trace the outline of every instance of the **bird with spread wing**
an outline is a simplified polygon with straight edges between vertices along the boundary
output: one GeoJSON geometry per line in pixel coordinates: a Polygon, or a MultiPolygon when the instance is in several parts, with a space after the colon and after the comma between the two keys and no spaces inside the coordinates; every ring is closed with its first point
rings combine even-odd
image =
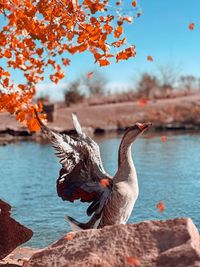
{"type": "Polygon", "coordinates": [[[58,196],[64,200],[72,202],[78,199],[82,202],[87,202],[91,203],[87,209],[87,215],[92,217],[87,223],[81,223],[69,216],[66,217],[73,230],[96,228],[100,228],[107,225],[120,224],[125,224],[130,216],[136,200],[138,196],[138,185],[136,172],[131,155],[131,146],[135,139],[149,127],[152,123],[137,123],[127,129],[121,141],[118,158],[118,169],[113,178],[104,170],[101,158],[98,144],[87,135],[83,131],[78,120],[76,115],[72,114],[73,124],[77,134],[76,136],[62,135],[48,128],[40,119],[36,111],[35,113],[37,120],[42,130],[50,140],[54,148],[62,166],[57,181],[57,190],[58,196]]]}

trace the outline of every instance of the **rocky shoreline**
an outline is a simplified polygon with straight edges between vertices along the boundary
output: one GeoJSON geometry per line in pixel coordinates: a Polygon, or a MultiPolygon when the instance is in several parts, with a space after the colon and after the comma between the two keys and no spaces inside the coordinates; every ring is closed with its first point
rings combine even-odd
{"type": "MultiPolygon", "coordinates": [[[[200,93],[194,95],[182,97],[178,97],[174,99],[165,99],[150,101],[145,106],[138,102],[130,102],[111,104],[98,105],[94,106],[84,105],[78,105],[70,107],[65,107],[61,104],[57,103],[51,115],[52,121],[48,121],[48,126],[52,129],[61,133],[73,133],[73,128],[71,118],[71,113],[76,112],[83,127],[90,135],[103,134],[111,132],[120,132],[132,125],[137,121],[141,122],[150,121],[153,123],[152,131],[179,131],[192,130],[200,133],[200,93]]],[[[40,132],[36,133],[30,133],[27,128],[22,126],[17,122],[15,121],[14,116],[7,113],[0,113],[0,144],[5,145],[13,142],[22,141],[30,141],[28,140],[39,142],[44,141],[44,137],[40,132]]]]}
{"type": "Polygon", "coordinates": [[[57,241],[47,247],[41,249],[33,248],[19,247],[19,245],[29,240],[32,236],[32,231],[21,225],[10,217],[10,205],[0,200],[0,206],[1,210],[0,219],[1,226],[0,235],[0,266],[20,267],[18,266],[31,267],[100,267],[128,267],[132,266],[143,267],[200,267],[200,236],[196,227],[190,218],[178,218],[162,221],[146,221],[134,224],[107,226],[101,229],[93,229],[67,233],[57,241]]]}

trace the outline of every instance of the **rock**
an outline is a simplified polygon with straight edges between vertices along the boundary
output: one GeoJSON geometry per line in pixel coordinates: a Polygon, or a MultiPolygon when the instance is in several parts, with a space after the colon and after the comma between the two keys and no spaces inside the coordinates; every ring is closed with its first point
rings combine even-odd
{"type": "Polygon", "coordinates": [[[31,230],[20,224],[10,217],[10,214],[11,206],[5,202],[1,200],[0,201],[0,259],[2,259],[6,256],[18,246],[26,242],[32,237],[33,233],[31,230]]]}
{"type": "Polygon", "coordinates": [[[27,247],[18,247],[8,255],[1,261],[0,262],[0,266],[23,266],[23,264],[29,260],[33,254],[41,250],[39,249],[27,247]]]}
{"type": "Polygon", "coordinates": [[[200,267],[200,240],[198,231],[193,223],[191,219],[186,219],[178,219],[163,221],[148,221],[131,225],[120,225],[108,226],[98,230],[94,229],[68,234],[47,248],[33,255],[29,261],[25,263],[24,267],[50,267],[55,266],[64,267],[73,266],[78,267],[83,266],[92,267],[96,266],[111,267],[141,266],[150,267],[200,267]]]}

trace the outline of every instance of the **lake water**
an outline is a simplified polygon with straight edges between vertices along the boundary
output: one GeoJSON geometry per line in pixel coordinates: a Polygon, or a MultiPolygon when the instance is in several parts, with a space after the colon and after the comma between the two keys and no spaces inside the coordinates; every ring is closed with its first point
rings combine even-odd
{"type": "MultiPolygon", "coordinates": [[[[13,207],[13,217],[34,231],[34,237],[25,245],[36,247],[42,247],[47,245],[54,241],[70,230],[69,226],[63,217],[67,214],[81,221],[85,221],[88,219],[84,211],[87,205],[78,202],[74,203],[63,202],[57,195],[55,186],[58,173],[60,166],[51,146],[47,144],[43,145],[31,142],[21,142],[23,143],[12,144],[4,147],[0,147],[0,197],[10,203],[13,207]]],[[[191,217],[200,230],[200,135],[190,134],[169,135],[167,142],[162,142],[160,136],[138,138],[134,144],[132,150],[134,161],[138,175],[140,191],[139,197],[129,222],[137,222],[150,219],[164,219],[178,217],[191,217]],[[161,214],[156,209],[156,204],[161,200],[166,204],[166,210],[161,214]]],[[[105,140],[100,143],[102,157],[106,170],[111,174],[115,174],[117,167],[117,153],[120,140],[118,136],[114,138],[105,140]]]]}

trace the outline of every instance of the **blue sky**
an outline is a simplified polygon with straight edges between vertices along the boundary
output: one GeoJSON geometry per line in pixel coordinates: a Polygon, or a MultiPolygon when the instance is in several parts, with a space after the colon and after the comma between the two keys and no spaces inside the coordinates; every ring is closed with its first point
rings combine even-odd
{"type": "MultiPolygon", "coordinates": [[[[105,74],[111,81],[122,82],[126,82],[131,80],[141,72],[155,72],[162,65],[167,65],[178,66],[182,74],[192,74],[200,77],[200,0],[150,0],[138,0],[138,5],[142,8],[143,12],[142,16],[129,26],[125,27],[126,36],[130,44],[135,44],[137,49],[137,58],[120,62],[116,64],[113,62],[111,66],[106,67],[102,69],[105,74]],[[194,22],[196,26],[193,31],[188,30],[188,24],[194,22]],[[154,62],[150,62],[146,60],[147,55],[152,55],[154,59],[154,62]]],[[[80,73],[88,70],[89,71],[95,67],[92,57],[78,54],[74,59],[68,71],[69,76],[74,77],[80,73]]]]}
{"type": "MultiPolygon", "coordinates": [[[[200,76],[200,0],[150,0],[137,0],[138,6],[142,9],[143,13],[141,17],[137,19],[134,23],[125,27],[125,31],[129,44],[136,44],[137,53],[137,57],[129,60],[120,62],[117,64],[113,61],[111,65],[100,69],[94,62],[93,58],[89,53],[79,54],[72,57],[71,65],[66,70],[66,77],[57,87],[63,87],[65,83],[69,82],[83,74],[95,70],[100,70],[107,78],[111,84],[117,84],[121,85],[134,82],[138,78],[140,73],[145,72],[149,72],[154,73],[158,72],[159,66],[170,65],[173,67],[178,67],[180,74],[188,74],[200,76]],[[195,28],[192,32],[188,28],[189,23],[195,22],[195,28]],[[147,55],[151,55],[155,61],[151,62],[146,60],[147,55]]],[[[44,83],[39,86],[43,88],[50,87],[49,80],[46,79],[44,83]]],[[[130,5],[131,1],[125,0],[126,5],[130,5]]],[[[110,2],[115,4],[115,1],[110,2]]]]}

